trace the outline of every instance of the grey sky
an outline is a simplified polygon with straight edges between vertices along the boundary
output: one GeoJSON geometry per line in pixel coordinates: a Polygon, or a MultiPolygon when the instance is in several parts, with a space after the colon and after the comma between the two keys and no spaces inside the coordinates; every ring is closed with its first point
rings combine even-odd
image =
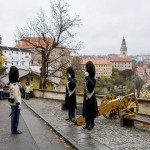
{"type": "MultiPolygon", "coordinates": [[[[112,53],[119,53],[120,49],[121,43],[123,36],[125,37],[128,49],[128,55],[143,54],[150,54],[150,41],[149,43],[150,35],[150,0],[92,0],[94,1],[88,0],[68,0],[70,7],[70,14],[79,14],[82,20],[82,25],[78,31],[77,39],[83,41],[85,48],[79,52],[83,54],[100,55],[112,53]]],[[[34,18],[41,7],[48,12],[49,4],[49,0],[0,0],[0,35],[2,35],[3,41],[2,45],[9,46],[14,46],[15,42],[14,34],[16,30],[16,26],[24,26],[27,22],[28,18],[34,18]]]]}

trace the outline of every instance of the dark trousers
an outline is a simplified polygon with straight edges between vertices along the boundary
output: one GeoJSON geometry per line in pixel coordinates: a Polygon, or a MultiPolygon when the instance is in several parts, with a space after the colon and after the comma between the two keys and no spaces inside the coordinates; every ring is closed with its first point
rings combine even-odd
{"type": "Polygon", "coordinates": [[[26,100],[29,100],[30,96],[30,93],[26,93],[26,100]]]}
{"type": "Polygon", "coordinates": [[[94,118],[90,118],[86,117],[86,125],[87,127],[91,127],[94,128],[95,123],[94,122],[94,118]]]}
{"type": "Polygon", "coordinates": [[[11,106],[12,111],[11,120],[11,132],[13,133],[17,132],[18,128],[19,120],[20,113],[20,109],[17,108],[17,106],[11,106]]]}
{"type": "Polygon", "coordinates": [[[75,108],[71,109],[69,109],[68,112],[69,119],[71,119],[71,121],[74,117],[75,119],[75,108]]]}
{"type": "Polygon", "coordinates": [[[30,98],[33,98],[33,91],[30,91],[30,98]]]}

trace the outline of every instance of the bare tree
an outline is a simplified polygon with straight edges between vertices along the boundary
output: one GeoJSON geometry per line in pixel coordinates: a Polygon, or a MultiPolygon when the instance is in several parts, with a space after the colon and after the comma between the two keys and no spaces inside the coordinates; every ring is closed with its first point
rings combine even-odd
{"type": "Polygon", "coordinates": [[[22,28],[18,28],[17,31],[17,38],[33,46],[36,52],[38,52],[41,56],[41,71],[40,76],[41,74],[40,86],[41,90],[46,88],[46,81],[48,76],[47,72],[47,68],[50,67],[52,68],[49,75],[53,75],[63,67],[70,61],[63,58],[70,55],[70,51],[73,51],[78,49],[80,45],[80,42],[77,43],[74,39],[76,33],[72,32],[75,27],[79,27],[81,24],[81,20],[79,16],[77,14],[74,18],[69,15],[69,7],[68,3],[63,0],[54,0],[50,2],[50,11],[49,15],[46,15],[44,11],[41,9],[37,16],[37,18],[33,20],[29,20],[26,26],[22,28]],[[54,58],[53,50],[54,52],[58,49],[63,51],[57,53],[54,58]],[[32,37],[37,37],[35,42],[32,37]],[[59,65],[53,65],[55,64],[61,64],[59,65]]]}
{"type": "Polygon", "coordinates": [[[81,58],[79,56],[75,56],[73,57],[72,57],[71,61],[71,65],[74,69],[75,70],[75,74],[77,82],[77,87],[76,90],[77,88],[77,93],[83,93],[84,92],[83,89],[84,91],[85,82],[83,69],[81,65],[81,58]]]}

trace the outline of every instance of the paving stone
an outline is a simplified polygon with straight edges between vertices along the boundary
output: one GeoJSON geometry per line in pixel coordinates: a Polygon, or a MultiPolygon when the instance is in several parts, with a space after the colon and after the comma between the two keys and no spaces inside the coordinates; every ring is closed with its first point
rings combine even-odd
{"type": "Polygon", "coordinates": [[[39,149],[30,133],[21,115],[20,118],[20,122],[19,127],[23,132],[23,134],[17,135],[12,135],[11,132],[10,124],[11,122],[9,117],[8,117],[10,112],[10,108],[7,102],[0,101],[0,150],[39,150],[39,149]]]}
{"type": "MultiPolygon", "coordinates": [[[[111,120],[106,119],[102,116],[96,118],[95,121],[95,129],[91,131],[85,130],[83,130],[81,126],[75,126],[72,122],[68,122],[64,119],[68,116],[68,111],[62,111],[61,108],[61,102],[52,100],[42,99],[30,99],[29,101],[25,101],[28,105],[32,107],[38,114],[44,116],[47,122],[48,122],[59,129],[58,130],[62,131],[67,137],[73,141],[75,145],[81,146],[81,149],[92,149],[96,150],[100,149],[100,147],[107,149],[123,150],[127,149],[132,150],[130,149],[150,150],[150,129],[144,129],[141,124],[135,123],[135,127],[120,127],[119,119],[111,120]]],[[[81,106],[79,112],[81,113],[81,106]]]]}

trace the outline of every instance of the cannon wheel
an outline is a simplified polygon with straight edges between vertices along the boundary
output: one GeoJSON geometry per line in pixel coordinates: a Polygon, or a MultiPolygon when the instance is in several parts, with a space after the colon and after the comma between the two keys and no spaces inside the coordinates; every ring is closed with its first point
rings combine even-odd
{"type": "MultiPolygon", "coordinates": [[[[107,113],[103,114],[104,117],[108,119],[115,119],[118,115],[118,109],[113,109],[113,110],[107,113]]],[[[102,99],[101,104],[106,103],[112,100],[117,98],[117,96],[115,94],[111,93],[107,95],[102,99]]]]}
{"type": "Polygon", "coordinates": [[[120,109],[120,113],[131,113],[138,114],[139,108],[138,102],[134,95],[127,95],[129,96],[125,96],[122,100],[122,108],[120,109]]]}

